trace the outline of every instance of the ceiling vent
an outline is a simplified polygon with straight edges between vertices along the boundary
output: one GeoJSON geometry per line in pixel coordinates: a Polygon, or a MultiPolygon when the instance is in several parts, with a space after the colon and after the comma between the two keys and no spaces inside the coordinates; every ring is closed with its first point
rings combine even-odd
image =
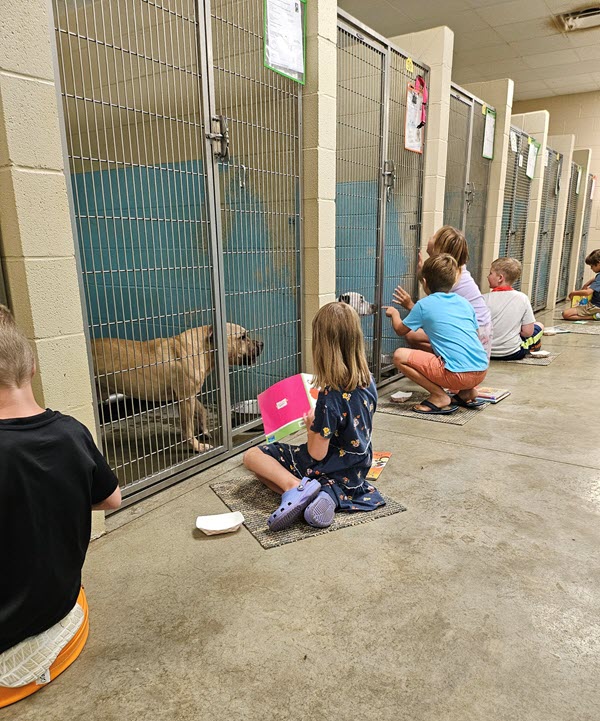
{"type": "Polygon", "coordinates": [[[569,32],[573,31],[600,27],[600,7],[596,6],[582,10],[563,14],[558,16],[557,20],[561,30],[569,32]]]}

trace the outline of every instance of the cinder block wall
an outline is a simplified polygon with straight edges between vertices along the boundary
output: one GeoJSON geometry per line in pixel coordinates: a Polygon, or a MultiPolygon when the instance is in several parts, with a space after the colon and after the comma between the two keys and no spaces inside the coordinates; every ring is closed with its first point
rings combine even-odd
{"type": "Polygon", "coordinates": [[[335,254],[336,142],[337,44],[337,4],[332,0],[307,3],[307,73],[303,96],[303,244],[304,263],[303,286],[303,364],[306,371],[312,371],[312,320],[320,306],[335,300],[336,268],[335,254]]]}
{"type": "MultiPolygon", "coordinates": [[[[0,247],[10,303],[18,323],[32,343],[37,359],[38,372],[35,384],[36,398],[41,405],[59,409],[74,416],[95,431],[90,374],[65,177],[51,45],[49,5],[45,0],[32,0],[22,3],[3,4],[0,28],[0,247]]],[[[103,527],[103,514],[95,513],[92,534],[99,534],[103,527]]]]}

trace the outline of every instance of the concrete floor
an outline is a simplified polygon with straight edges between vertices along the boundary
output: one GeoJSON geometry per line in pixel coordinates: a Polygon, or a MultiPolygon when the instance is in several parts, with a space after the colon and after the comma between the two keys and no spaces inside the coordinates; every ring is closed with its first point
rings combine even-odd
{"type": "Polygon", "coordinates": [[[511,387],[513,396],[461,427],[377,414],[374,448],[394,452],[378,486],[408,506],[408,512],[265,552],[244,528],[230,537],[200,537],[193,529],[196,515],[227,510],[207,485],[218,476],[239,475],[238,458],[206,472],[113,517],[109,524],[121,526],[90,547],[84,578],[91,609],[92,634],[84,653],[68,672],[38,694],[0,713],[1,721],[190,721],[218,719],[360,721],[596,721],[600,716],[600,563],[600,460],[597,421],[576,421],[595,406],[600,367],[600,336],[571,334],[546,339],[545,348],[562,352],[550,367],[493,364],[486,384],[511,387]]]}

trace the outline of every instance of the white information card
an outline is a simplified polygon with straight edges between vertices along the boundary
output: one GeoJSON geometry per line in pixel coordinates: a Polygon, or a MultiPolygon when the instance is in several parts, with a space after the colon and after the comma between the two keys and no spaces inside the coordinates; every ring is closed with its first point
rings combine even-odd
{"type": "Polygon", "coordinates": [[[305,71],[304,58],[302,9],[300,0],[265,0],[265,64],[269,67],[282,73],[291,75],[295,79],[301,79],[296,76],[303,76],[305,71]]]}
{"type": "Polygon", "coordinates": [[[494,153],[494,141],[496,118],[496,112],[488,107],[486,110],[484,133],[483,150],[482,154],[485,159],[493,159],[494,153]]]}
{"type": "Polygon", "coordinates": [[[422,93],[416,90],[413,86],[409,86],[407,92],[407,101],[405,125],[405,149],[413,152],[422,153],[422,128],[419,128],[422,118],[423,97],[422,93]]]}

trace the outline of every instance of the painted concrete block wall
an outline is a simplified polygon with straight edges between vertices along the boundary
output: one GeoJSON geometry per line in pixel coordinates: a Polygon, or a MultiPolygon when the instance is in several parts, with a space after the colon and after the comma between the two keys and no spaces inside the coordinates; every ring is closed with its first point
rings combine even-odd
{"type": "Polygon", "coordinates": [[[531,184],[524,252],[521,285],[521,290],[528,295],[532,289],[535,255],[538,239],[544,175],[545,168],[543,160],[546,152],[549,123],[549,113],[543,110],[529,113],[516,114],[512,115],[512,125],[520,129],[533,139],[540,143],[540,147],[537,159],[533,178],[531,184]]]}
{"type": "Polygon", "coordinates": [[[428,123],[426,133],[425,168],[423,188],[423,209],[421,239],[421,246],[424,250],[429,238],[443,224],[445,183],[448,141],[448,133],[454,33],[447,27],[443,26],[418,32],[392,37],[391,41],[411,56],[430,66],[428,123]]]}
{"type": "Polygon", "coordinates": [[[332,0],[307,3],[307,75],[303,95],[303,242],[304,266],[302,318],[303,316],[303,365],[306,371],[312,370],[312,319],[321,306],[335,299],[336,270],[335,247],[336,213],[335,209],[336,189],[336,124],[337,66],[336,50],[337,44],[337,4],[332,0]]]}
{"type": "Polygon", "coordinates": [[[560,178],[560,193],[559,197],[555,230],[554,241],[548,285],[548,307],[553,307],[556,298],[560,269],[561,254],[564,234],[571,166],[575,141],[575,135],[549,135],[547,143],[553,149],[562,156],[562,166],[560,178]]]}
{"type": "MultiPolygon", "coordinates": [[[[600,182],[600,91],[585,93],[580,93],[521,101],[515,104],[515,112],[526,112],[542,109],[548,110],[550,114],[550,134],[555,135],[574,134],[576,148],[590,148],[592,153],[590,172],[597,176],[600,182]]],[[[597,187],[593,201],[588,242],[588,251],[600,247],[600,191],[597,187]]],[[[592,275],[587,266],[585,280],[589,279],[592,275]]]]}
{"type": "MultiPolygon", "coordinates": [[[[49,6],[44,0],[33,0],[26,3],[15,3],[3,6],[0,27],[0,226],[1,251],[10,302],[18,323],[31,341],[36,354],[38,370],[35,386],[36,397],[39,403],[73,415],[95,432],[90,378],[65,176],[51,46],[49,6]]],[[[93,534],[98,535],[103,529],[103,513],[94,513],[93,534]]]]}
{"type": "Polygon", "coordinates": [[[483,275],[481,287],[484,293],[488,290],[485,281],[491,262],[499,255],[500,235],[502,222],[504,191],[507,168],[507,156],[510,139],[510,128],[512,113],[514,86],[514,82],[508,78],[466,85],[465,89],[490,103],[497,110],[494,147],[494,157],[491,164],[486,213],[486,228],[484,238],[484,247],[482,259],[483,275]]]}

